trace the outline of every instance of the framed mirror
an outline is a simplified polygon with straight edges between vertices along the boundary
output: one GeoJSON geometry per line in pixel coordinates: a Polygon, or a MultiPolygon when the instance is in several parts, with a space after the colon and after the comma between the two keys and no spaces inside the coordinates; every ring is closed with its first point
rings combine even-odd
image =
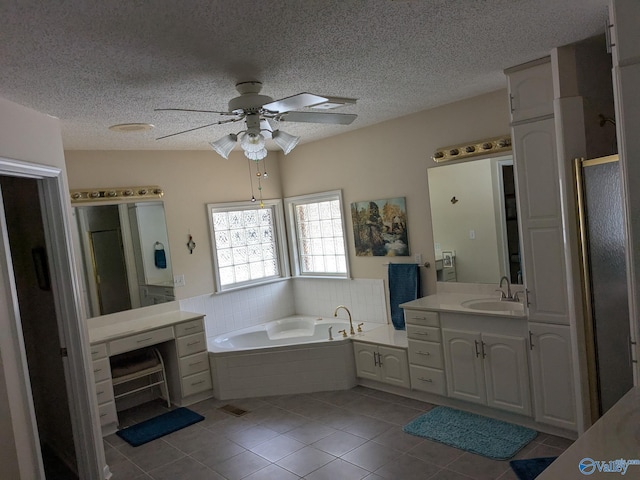
{"type": "Polygon", "coordinates": [[[516,195],[512,155],[475,160],[429,168],[427,173],[432,217],[437,277],[438,281],[469,283],[498,283],[503,276],[507,276],[512,284],[522,284],[516,195]]]}
{"type": "Polygon", "coordinates": [[[96,205],[84,205],[73,207],[76,220],[78,248],[82,258],[82,273],[85,295],[85,304],[89,318],[175,300],[171,262],[164,208],[162,201],[140,201],[125,203],[112,203],[96,205]]]}

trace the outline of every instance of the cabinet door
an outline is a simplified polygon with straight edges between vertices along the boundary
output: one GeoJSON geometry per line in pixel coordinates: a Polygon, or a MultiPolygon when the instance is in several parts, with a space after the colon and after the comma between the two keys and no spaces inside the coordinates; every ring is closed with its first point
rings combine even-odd
{"type": "Polygon", "coordinates": [[[531,357],[534,399],[535,421],[576,431],[577,426],[574,381],[571,358],[570,330],[568,326],[541,324],[530,323],[529,327],[531,335],[531,357]]]}
{"type": "Polygon", "coordinates": [[[382,346],[378,346],[379,360],[379,365],[381,372],[380,380],[386,383],[402,387],[409,388],[410,386],[408,362],[406,350],[382,346]]]}
{"type": "Polygon", "coordinates": [[[521,236],[524,278],[528,291],[528,316],[532,321],[562,324],[569,324],[569,318],[567,301],[568,297],[564,257],[564,245],[561,214],[560,191],[557,158],[554,120],[553,118],[519,125],[513,128],[513,143],[515,150],[515,167],[519,199],[518,203],[521,226],[521,236]]]}
{"type": "Polygon", "coordinates": [[[507,72],[508,85],[510,97],[511,117],[513,122],[537,118],[546,115],[553,114],[553,102],[554,96],[552,78],[552,70],[550,60],[527,68],[521,68],[507,72]]]}
{"type": "Polygon", "coordinates": [[[479,333],[475,332],[442,329],[444,345],[445,367],[448,396],[472,402],[486,404],[486,397],[483,364],[480,352],[481,346],[481,338],[479,333]]]}
{"type": "Polygon", "coordinates": [[[365,378],[375,380],[380,380],[380,369],[377,364],[377,346],[358,342],[353,343],[356,367],[356,375],[361,378],[365,378]]]}
{"type": "Polygon", "coordinates": [[[526,338],[482,333],[482,352],[484,359],[484,366],[487,394],[487,402],[489,406],[525,415],[531,415],[531,407],[528,369],[527,362],[527,347],[526,338]]]}

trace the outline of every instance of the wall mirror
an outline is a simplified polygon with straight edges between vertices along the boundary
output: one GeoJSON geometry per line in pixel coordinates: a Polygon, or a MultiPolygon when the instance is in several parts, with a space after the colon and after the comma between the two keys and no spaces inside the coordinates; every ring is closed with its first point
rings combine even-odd
{"type": "Polygon", "coordinates": [[[89,317],[93,317],[175,300],[170,254],[164,208],[162,201],[137,201],[125,203],[113,203],[73,207],[76,220],[78,249],[82,258],[82,273],[86,307],[89,317]]]}
{"type": "Polygon", "coordinates": [[[437,280],[466,283],[498,283],[503,276],[507,276],[512,284],[522,284],[516,198],[512,155],[508,155],[428,168],[428,181],[436,262],[437,280]]]}

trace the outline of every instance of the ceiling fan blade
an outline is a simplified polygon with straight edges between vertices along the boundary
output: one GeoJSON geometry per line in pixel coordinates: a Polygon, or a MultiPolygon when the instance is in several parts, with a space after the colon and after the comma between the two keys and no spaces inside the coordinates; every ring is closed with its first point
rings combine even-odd
{"type": "Polygon", "coordinates": [[[238,118],[225,120],[189,129],[174,133],[160,137],[156,138],[156,140],[159,140],[186,133],[205,128],[212,126],[236,122],[241,120],[242,117],[238,118]]]}
{"type": "Polygon", "coordinates": [[[325,102],[328,100],[327,98],[309,93],[299,93],[299,94],[288,97],[266,104],[261,108],[274,112],[279,112],[283,113],[314,105],[325,102]]]}
{"type": "Polygon", "coordinates": [[[315,112],[297,112],[288,112],[278,116],[278,120],[288,122],[315,123],[343,125],[349,125],[357,118],[356,114],[325,113],[315,112]]]}
{"type": "Polygon", "coordinates": [[[171,111],[188,112],[211,113],[213,113],[223,115],[236,115],[235,113],[231,112],[210,111],[208,110],[187,109],[179,108],[157,108],[153,110],[156,111],[171,111]]]}

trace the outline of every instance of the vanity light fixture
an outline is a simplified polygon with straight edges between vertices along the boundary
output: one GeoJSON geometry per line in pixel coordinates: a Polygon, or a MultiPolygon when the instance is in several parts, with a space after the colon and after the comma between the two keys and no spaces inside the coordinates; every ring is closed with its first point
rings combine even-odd
{"type": "Polygon", "coordinates": [[[511,138],[508,134],[504,136],[457,145],[441,148],[436,150],[431,158],[437,163],[484,155],[505,152],[511,150],[511,138]]]}
{"type": "Polygon", "coordinates": [[[70,195],[71,203],[84,203],[106,201],[112,201],[115,199],[129,201],[136,201],[141,199],[162,198],[164,191],[157,185],[151,186],[140,186],[108,188],[82,189],[74,189],[70,190],[70,195]]]}

